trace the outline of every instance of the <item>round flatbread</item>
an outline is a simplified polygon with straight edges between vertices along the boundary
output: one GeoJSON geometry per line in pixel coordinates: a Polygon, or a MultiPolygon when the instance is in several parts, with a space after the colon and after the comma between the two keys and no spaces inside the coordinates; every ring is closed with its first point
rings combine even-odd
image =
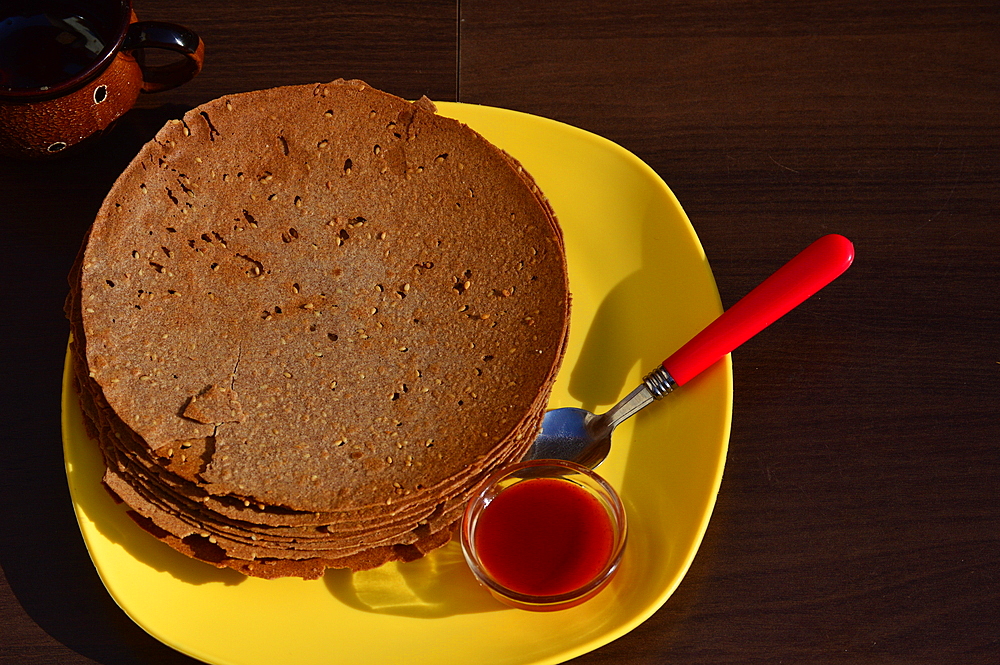
{"type": "Polygon", "coordinates": [[[416,530],[438,506],[460,504],[483,475],[523,454],[532,441],[562,357],[567,336],[569,297],[562,237],[553,213],[532,179],[515,160],[457,121],[439,116],[429,102],[410,103],[355,80],[235,94],[210,102],[167,124],[116,181],[93,225],[73,279],[72,319],[81,381],[108,460],[114,460],[117,495],[131,493],[140,513],[159,527],[181,523],[240,543],[238,559],[246,559],[250,533],[275,549],[294,528],[321,527],[331,553],[434,540],[416,530]]]}

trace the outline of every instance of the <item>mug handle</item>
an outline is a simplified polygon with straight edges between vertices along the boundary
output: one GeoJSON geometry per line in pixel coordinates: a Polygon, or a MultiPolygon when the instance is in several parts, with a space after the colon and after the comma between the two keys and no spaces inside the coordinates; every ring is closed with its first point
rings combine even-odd
{"type": "Polygon", "coordinates": [[[151,21],[140,21],[130,24],[122,47],[123,51],[145,48],[158,48],[173,51],[184,55],[183,59],[167,65],[151,66],[141,65],[143,75],[142,92],[159,92],[173,88],[189,81],[201,71],[204,58],[204,44],[194,32],[182,26],[170,23],[151,21]]]}

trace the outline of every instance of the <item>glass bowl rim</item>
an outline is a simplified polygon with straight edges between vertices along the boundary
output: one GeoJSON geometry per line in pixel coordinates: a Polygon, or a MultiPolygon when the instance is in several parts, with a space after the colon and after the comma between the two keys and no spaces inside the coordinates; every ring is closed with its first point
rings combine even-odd
{"type": "MultiPolygon", "coordinates": [[[[508,599],[519,605],[545,607],[571,602],[594,594],[610,581],[621,563],[628,535],[627,518],[624,506],[618,493],[607,480],[589,468],[571,461],[551,459],[537,459],[514,463],[497,470],[483,481],[470,498],[463,514],[460,531],[462,549],[466,562],[478,581],[496,594],[508,599]],[[583,487],[590,494],[601,493],[606,500],[610,520],[616,535],[614,546],[607,562],[600,572],[585,585],[564,593],[546,596],[538,596],[515,591],[498,582],[479,564],[473,537],[473,518],[482,499],[497,483],[514,474],[527,469],[545,467],[556,468],[586,477],[599,488],[583,487]]],[[[558,477],[542,475],[538,478],[558,477]]]]}

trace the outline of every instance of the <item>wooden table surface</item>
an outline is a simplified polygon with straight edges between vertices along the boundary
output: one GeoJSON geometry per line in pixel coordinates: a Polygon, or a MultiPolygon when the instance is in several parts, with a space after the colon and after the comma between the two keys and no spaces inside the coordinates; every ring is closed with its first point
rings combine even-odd
{"type": "Polygon", "coordinates": [[[128,161],[164,120],[224,93],[353,77],[398,95],[494,105],[554,118],[603,135],[638,155],[658,172],[680,200],[700,237],[727,308],[811,240],[832,231],[855,242],[857,261],[843,277],[734,354],[735,402],[728,460],[714,515],[693,567],[662,610],[631,632],[574,663],[1000,663],[1000,15],[996,0],[812,0],[661,2],[653,0],[376,0],[368,2],[285,0],[135,0],[140,18],[180,22],[201,34],[207,46],[206,67],[198,79],[179,89],[145,97],[104,142],[86,153],[39,165],[0,161],[0,204],[4,421],[0,480],[0,664],[194,663],[145,634],[118,609],[95,574],[75,523],[62,464],[59,393],[67,326],[61,310],[69,267],[102,198],[128,161]]]}

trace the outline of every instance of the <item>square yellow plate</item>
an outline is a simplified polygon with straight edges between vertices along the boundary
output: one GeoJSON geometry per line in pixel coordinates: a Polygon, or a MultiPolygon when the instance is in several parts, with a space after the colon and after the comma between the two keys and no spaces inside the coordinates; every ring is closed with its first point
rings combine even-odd
{"type": "MultiPolygon", "coordinates": [[[[630,519],[630,536],[622,567],[611,586],[590,602],[564,612],[534,613],[505,608],[479,587],[465,565],[457,540],[417,562],[390,565],[368,572],[329,571],[321,580],[259,580],[185,558],[139,529],[100,487],[103,461],[84,430],[68,366],[63,389],[64,453],[69,484],[83,537],[104,584],[121,608],[148,633],[181,652],[215,665],[308,665],[316,663],[439,665],[513,665],[558,663],[593,650],[628,632],[655,612],[678,586],[702,541],[721,481],[731,423],[732,374],[729,357],[616,430],[612,454],[599,470],[620,492],[630,519]]],[[[440,103],[439,113],[461,120],[521,161],[549,198],[565,232],[573,300],[570,347],[550,404],[602,410],[635,387],[644,375],[721,312],[719,294],[699,241],[678,201],[655,172],[635,156],[610,141],[565,124],[508,110],[455,103],[440,103]]]]}

